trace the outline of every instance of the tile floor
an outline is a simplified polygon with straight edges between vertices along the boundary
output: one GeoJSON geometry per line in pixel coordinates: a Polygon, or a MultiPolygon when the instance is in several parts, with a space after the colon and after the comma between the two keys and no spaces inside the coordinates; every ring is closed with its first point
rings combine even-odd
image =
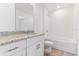
{"type": "Polygon", "coordinates": [[[51,52],[49,53],[47,49],[45,49],[44,54],[46,56],[76,56],[78,55],[67,52],[57,49],[53,48],[51,52]]]}

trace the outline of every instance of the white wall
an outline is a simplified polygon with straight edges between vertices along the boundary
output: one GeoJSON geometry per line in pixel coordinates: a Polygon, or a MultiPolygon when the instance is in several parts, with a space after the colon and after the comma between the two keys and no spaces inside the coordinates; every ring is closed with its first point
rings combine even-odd
{"type": "Polygon", "coordinates": [[[13,3],[0,3],[0,31],[15,31],[15,4],[13,3]]]}
{"type": "Polygon", "coordinates": [[[44,19],[43,15],[44,17],[43,11],[44,11],[42,6],[40,5],[42,4],[33,4],[34,12],[34,29],[36,33],[43,33],[44,31],[44,20],[43,17],[44,19]]]}
{"type": "Polygon", "coordinates": [[[49,26],[48,28],[49,24],[49,19],[48,18],[49,14],[48,16],[48,11],[45,7],[44,9],[44,30],[45,32],[48,31],[49,26]]]}
{"type": "Polygon", "coordinates": [[[77,24],[73,27],[76,27],[77,31],[76,29],[77,37],[77,53],[79,56],[79,4],[74,4],[74,11],[75,15],[74,13],[75,17],[74,19],[76,20],[75,24],[77,24]]]}
{"type": "Polygon", "coordinates": [[[74,33],[75,29],[74,31],[74,17],[73,6],[69,6],[69,7],[58,9],[56,11],[52,12],[50,18],[52,18],[48,21],[50,21],[50,29],[49,29],[51,36],[50,36],[53,41],[54,39],[57,40],[65,40],[66,42],[67,39],[71,39],[72,40],[76,38],[76,37],[74,33]]]}
{"type": "Polygon", "coordinates": [[[27,13],[27,12],[25,12],[16,8],[16,29],[17,31],[24,30],[24,31],[27,31],[27,30],[33,30],[33,14],[32,15],[27,13]],[[23,21],[23,23],[22,24],[20,22],[23,21]],[[23,19],[20,19],[20,18],[23,18],[23,19]],[[21,28],[22,25],[22,28],[21,28]],[[24,20],[23,20],[24,19],[24,20]]]}
{"type": "Polygon", "coordinates": [[[74,4],[74,18],[75,26],[74,27],[76,28],[77,38],[78,40],[79,38],[79,4],[74,4]]]}
{"type": "Polygon", "coordinates": [[[48,39],[49,37],[49,14],[47,13],[49,13],[47,9],[45,7],[44,9],[44,28],[45,38],[48,39]]]}

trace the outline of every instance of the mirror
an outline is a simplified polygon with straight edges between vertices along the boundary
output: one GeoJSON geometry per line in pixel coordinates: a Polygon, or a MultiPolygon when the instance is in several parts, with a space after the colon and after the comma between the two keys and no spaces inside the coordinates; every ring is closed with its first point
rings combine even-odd
{"type": "Polygon", "coordinates": [[[33,6],[31,4],[27,3],[16,3],[15,6],[16,7],[15,10],[16,8],[15,12],[16,10],[15,16],[16,20],[15,24],[16,22],[16,31],[33,31],[33,26],[34,28],[33,21],[33,6]]]}

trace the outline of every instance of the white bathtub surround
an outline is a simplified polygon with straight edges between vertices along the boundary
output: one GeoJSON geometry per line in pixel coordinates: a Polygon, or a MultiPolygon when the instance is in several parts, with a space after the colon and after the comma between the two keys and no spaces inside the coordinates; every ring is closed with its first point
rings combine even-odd
{"type": "Polygon", "coordinates": [[[59,49],[73,54],[77,54],[77,44],[76,40],[72,41],[66,40],[68,41],[60,40],[53,40],[54,44],[54,46],[52,47],[59,49]]]}

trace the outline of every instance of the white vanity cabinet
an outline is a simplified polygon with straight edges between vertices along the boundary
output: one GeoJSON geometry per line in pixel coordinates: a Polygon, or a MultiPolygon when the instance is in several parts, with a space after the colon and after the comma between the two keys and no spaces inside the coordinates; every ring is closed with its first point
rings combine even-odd
{"type": "Polygon", "coordinates": [[[27,56],[43,56],[44,52],[44,50],[42,49],[44,49],[43,45],[44,47],[43,42],[44,41],[40,41],[27,48],[27,56]]]}
{"type": "Polygon", "coordinates": [[[24,38],[24,39],[20,41],[13,44],[12,45],[12,46],[17,47],[19,48],[15,51],[15,53],[11,55],[13,56],[26,56],[26,45],[27,47],[26,42],[26,38],[24,38]]]}
{"type": "Polygon", "coordinates": [[[37,36],[27,39],[27,56],[43,56],[44,54],[44,39],[42,35],[38,36],[37,36]]]}
{"type": "Polygon", "coordinates": [[[25,38],[26,40],[19,41],[22,42],[20,44],[16,43],[14,46],[18,45],[22,48],[19,48],[19,50],[11,56],[43,56],[44,54],[44,36],[42,35],[35,35],[37,36],[28,37],[30,38],[25,38]]]}
{"type": "Polygon", "coordinates": [[[0,46],[0,57],[1,55],[4,56],[14,56],[15,54],[19,56],[21,55],[27,55],[25,53],[23,54],[24,51],[27,52],[24,50],[22,50],[26,48],[26,40],[22,40],[20,41],[15,42],[8,44],[7,44],[0,46]]]}
{"type": "Polygon", "coordinates": [[[77,54],[79,57],[79,39],[77,42],[77,54]]]}
{"type": "Polygon", "coordinates": [[[10,56],[26,56],[26,49],[22,49],[24,50],[19,51],[12,55],[10,56]]]}
{"type": "Polygon", "coordinates": [[[43,56],[44,54],[44,40],[43,35],[36,35],[34,36],[22,38],[18,38],[18,41],[15,40],[14,42],[6,43],[4,45],[0,45],[0,56],[43,56]]]}

